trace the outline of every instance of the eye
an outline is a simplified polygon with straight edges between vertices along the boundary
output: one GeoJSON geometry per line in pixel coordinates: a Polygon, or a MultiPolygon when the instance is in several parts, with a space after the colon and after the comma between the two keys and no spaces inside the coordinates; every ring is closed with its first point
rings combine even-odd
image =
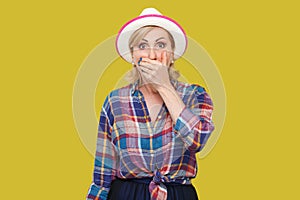
{"type": "Polygon", "coordinates": [[[162,49],[163,48],[167,47],[166,46],[166,44],[162,42],[158,42],[160,43],[157,43],[157,47],[162,49]]]}
{"type": "Polygon", "coordinates": [[[142,50],[147,48],[147,44],[146,43],[142,43],[138,45],[138,48],[142,50]]]}

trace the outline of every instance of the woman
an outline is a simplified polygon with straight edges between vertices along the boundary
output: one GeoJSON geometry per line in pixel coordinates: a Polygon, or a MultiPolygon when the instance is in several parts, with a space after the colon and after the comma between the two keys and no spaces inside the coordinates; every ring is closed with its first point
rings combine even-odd
{"type": "Polygon", "coordinates": [[[121,57],[133,64],[133,70],[128,74],[131,84],[111,92],[106,98],[101,111],[98,131],[97,146],[93,182],[90,187],[87,199],[140,200],[172,200],[189,200],[198,199],[195,189],[191,183],[191,179],[195,177],[197,172],[196,153],[202,149],[214,128],[212,120],[213,104],[205,89],[199,85],[183,83],[176,80],[180,74],[174,69],[174,61],[184,54],[187,43],[185,33],[178,23],[163,15],[153,8],[148,8],[143,10],[140,16],[126,23],[119,32],[116,42],[116,48],[121,57]]]}

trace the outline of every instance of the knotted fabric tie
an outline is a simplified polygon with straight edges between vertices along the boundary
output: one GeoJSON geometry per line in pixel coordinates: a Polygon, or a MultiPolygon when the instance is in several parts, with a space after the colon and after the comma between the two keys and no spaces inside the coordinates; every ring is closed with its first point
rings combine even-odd
{"type": "Polygon", "coordinates": [[[156,169],[154,173],[154,175],[153,179],[150,183],[149,185],[149,189],[151,196],[151,200],[166,200],[167,198],[167,189],[165,185],[163,184],[164,180],[164,178],[161,174],[160,170],[158,169],[156,169]]]}

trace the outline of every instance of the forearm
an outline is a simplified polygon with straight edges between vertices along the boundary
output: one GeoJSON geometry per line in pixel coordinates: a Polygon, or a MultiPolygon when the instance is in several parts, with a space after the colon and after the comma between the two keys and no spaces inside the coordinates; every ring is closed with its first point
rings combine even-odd
{"type": "Polygon", "coordinates": [[[185,105],[181,98],[176,91],[172,85],[167,85],[169,86],[164,86],[159,88],[158,91],[160,94],[164,102],[167,107],[172,119],[173,123],[175,124],[180,114],[185,107],[185,105]]]}
{"type": "Polygon", "coordinates": [[[116,163],[116,159],[117,155],[114,148],[113,144],[111,140],[111,134],[112,126],[114,119],[111,111],[110,104],[110,100],[108,96],[107,96],[101,110],[99,122],[98,131],[96,150],[94,168],[93,177],[93,181],[91,185],[87,196],[87,200],[106,200],[108,193],[110,189],[110,185],[115,176],[116,163]]]}
{"type": "Polygon", "coordinates": [[[199,87],[191,86],[194,88],[189,102],[184,103],[174,88],[167,87],[159,88],[158,92],[159,91],[165,103],[172,118],[174,126],[174,132],[180,136],[188,149],[196,152],[200,151],[204,146],[211,133],[215,129],[212,121],[211,120],[211,116],[213,108],[212,102],[209,96],[203,88],[199,87]]]}

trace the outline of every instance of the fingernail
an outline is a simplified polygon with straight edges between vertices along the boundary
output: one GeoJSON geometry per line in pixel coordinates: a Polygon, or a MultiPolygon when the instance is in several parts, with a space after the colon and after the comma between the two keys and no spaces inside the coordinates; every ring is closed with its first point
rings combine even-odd
{"type": "Polygon", "coordinates": [[[138,65],[140,65],[141,60],[142,62],[142,58],[141,56],[138,62],[138,65]]]}

